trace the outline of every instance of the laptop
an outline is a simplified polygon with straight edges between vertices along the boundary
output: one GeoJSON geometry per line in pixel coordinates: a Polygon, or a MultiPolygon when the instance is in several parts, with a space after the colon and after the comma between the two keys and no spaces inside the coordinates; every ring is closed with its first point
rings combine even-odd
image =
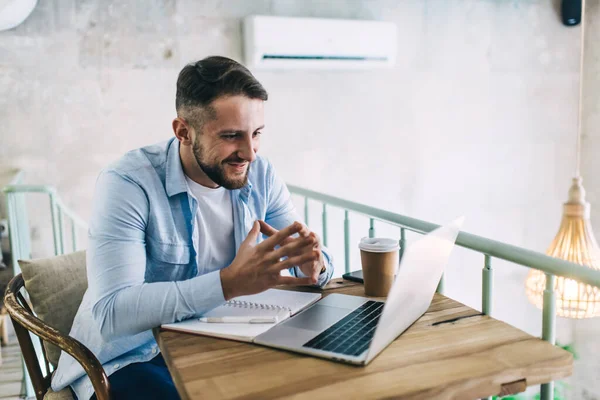
{"type": "Polygon", "coordinates": [[[396,277],[385,302],[364,297],[339,294],[331,294],[300,313],[256,337],[253,341],[258,344],[356,365],[366,365],[371,361],[385,348],[426,312],[430,305],[464,219],[462,217],[449,224],[439,228],[420,238],[408,246],[403,255],[396,277]]]}

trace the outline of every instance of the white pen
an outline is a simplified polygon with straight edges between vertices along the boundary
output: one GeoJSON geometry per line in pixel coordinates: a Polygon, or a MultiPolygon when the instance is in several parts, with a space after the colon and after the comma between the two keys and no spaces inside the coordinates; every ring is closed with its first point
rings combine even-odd
{"type": "Polygon", "coordinates": [[[199,322],[214,323],[245,323],[254,324],[275,323],[278,321],[277,317],[203,317],[199,318],[199,322]]]}

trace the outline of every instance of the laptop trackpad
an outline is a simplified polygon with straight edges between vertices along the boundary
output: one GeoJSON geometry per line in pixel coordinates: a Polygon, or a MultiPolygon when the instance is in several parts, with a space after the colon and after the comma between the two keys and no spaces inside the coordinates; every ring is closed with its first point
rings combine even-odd
{"type": "Polygon", "coordinates": [[[316,304],[316,305],[286,321],[282,324],[288,327],[292,327],[315,331],[320,331],[324,330],[345,316],[349,314],[352,310],[316,304]]]}

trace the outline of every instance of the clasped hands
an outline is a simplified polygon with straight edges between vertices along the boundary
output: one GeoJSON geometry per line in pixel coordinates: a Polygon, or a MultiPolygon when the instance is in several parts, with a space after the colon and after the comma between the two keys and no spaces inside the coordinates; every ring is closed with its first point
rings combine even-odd
{"type": "Polygon", "coordinates": [[[296,222],[281,230],[277,230],[263,221],[255,221],[248,235],[241,245],[236,256],[231,265],[220,271],[223,293],[226,300],[243,295],[255,294],[278,285],[287,285],[291,286],[316,284],[320,273],[324,272],[325,266],[318,236],[303,224],[296,222]],[[299,278],[288,276],[281,276],[281,271],[298,265],[298,267],[306,277],[299,278]],[[256,243],[260,232],[269,237],[260,243],[256,243]]]}

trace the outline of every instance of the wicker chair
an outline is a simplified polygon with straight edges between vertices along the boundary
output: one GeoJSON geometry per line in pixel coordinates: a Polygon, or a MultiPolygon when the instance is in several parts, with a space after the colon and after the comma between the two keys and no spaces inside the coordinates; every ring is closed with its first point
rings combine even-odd
{"type": "MultiPolygon", "coordinates": [[[[81,365],[91,381],[98,400],[111,400],[109,382],[101,364],[94,354],[89,349],[72,337],[65,335],[35,316],[22,291],[26,287],[21,273],[11,280],[5,294],[4,302],[14,326],[15,332],[38,400],[45,399],[66,399],[72,397],[68,388],[58,392],[52,392],[50,387],[51,379],[51,373],[43,374],[38,357],[36,353],[30,332],[43,340],[56,346],[62,351],[67,353],[77,360],[81,365]]],[[[50,371],[50,364],[43,344],[41,348],[46,371],[50,371]]]]}

